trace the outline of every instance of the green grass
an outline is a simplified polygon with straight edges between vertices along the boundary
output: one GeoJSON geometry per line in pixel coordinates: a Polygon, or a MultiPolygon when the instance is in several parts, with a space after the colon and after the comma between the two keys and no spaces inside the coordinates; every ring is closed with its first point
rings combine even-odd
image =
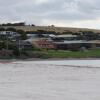
{"type": "Polygon", "coordinates": [[[46,51],[41,51],[41,53],[45,54],[43,56],[47,57],[45,56],[52,58],[99,58],[100,56],[100,49],[95,49],[97,50],[90,50],[85,52],[77,51],[52,51],[54,50],[50,51],[52,50],[46,51]]]}
{"type": "Polygon", "coordinates": [[[16,57],[9,57],[11,58],[6,57],[2,57],[1,55],[0,59],[10,59],[15,58],[19,59],[22,58],[20,59],[34,58],[48,59],[49,58],[100,58],[100,49],[96,49],[94,50],[89,50],[84,52],[80,51],[70,51],[64,50],[66,51],[62,50],[57,50],[59,51],[54,50],[50,50],[46,51],[48,50],[43,51],[45,50],[37,51],[38,50],[32,51],[27,51],[25,54],[21,55],[18,57],[14,56],[16,57]]]}

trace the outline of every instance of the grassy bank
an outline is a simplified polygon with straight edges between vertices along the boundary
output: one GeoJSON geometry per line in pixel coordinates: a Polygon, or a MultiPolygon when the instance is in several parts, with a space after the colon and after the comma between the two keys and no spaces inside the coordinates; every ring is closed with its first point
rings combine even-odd
{"type": "Polygon", "coordinates": [[[15,55],[11,56],[1,56],[0,59],[22,59],[37,58],[43,59],[54,58],[100,58],[100,49],[96,49],[94,50],[89,50],[84,52],[80,51],[69,51],[57,50],[59,51],[54,50],[50,50],[46,51],[48,50],[42,51],[44,50],[40,51],[35,51],[37,50],[33,51],[26,51],[22,53],[18,56],[13,56],[15,55]]]}
{"type": "MultiPolygon", "coordinates": [[[[42,53],[41,58],[43,56],[45,58],[100,58],[100,50],[98,49],[94,50],[89,50],[85,52],[77,51],[41,51],[41,55],[42,53]]],[[[40,52],[39,51],[39,53],[40,53],[40,52]]]]}

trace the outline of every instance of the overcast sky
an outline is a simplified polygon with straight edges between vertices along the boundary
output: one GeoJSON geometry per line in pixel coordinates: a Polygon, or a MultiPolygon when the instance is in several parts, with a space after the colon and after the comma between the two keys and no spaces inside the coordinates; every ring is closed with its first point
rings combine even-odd
{"type": "Polygon", "coordinates": [[[52,24],[56,26],[75,27],[92,28],[96,28],[100,29],[100,0],[0,0],[0,21],[1,23],[12,22],[16,22],[23,21],[29,24],[29,23],[32,24],[32,23],[36,25],[52,25],[52,24]]]}

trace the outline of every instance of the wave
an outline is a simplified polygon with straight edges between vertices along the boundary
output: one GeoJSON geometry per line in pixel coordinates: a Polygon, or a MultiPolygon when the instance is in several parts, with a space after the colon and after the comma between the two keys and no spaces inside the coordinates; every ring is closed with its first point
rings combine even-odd
{"type": "Polygon", "coordinates": [[[55,66],[59,66],[68,67],[81,68],[99,68],[100,70],[100,66],[85,66],[79,65],[81,66],[77,65],[52,65],[55,66]]]}

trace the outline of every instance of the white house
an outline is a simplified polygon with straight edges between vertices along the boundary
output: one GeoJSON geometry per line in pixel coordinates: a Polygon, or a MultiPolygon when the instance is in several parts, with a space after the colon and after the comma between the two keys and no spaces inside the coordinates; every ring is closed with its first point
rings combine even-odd
{"type": "Polygon", "coordinates": [[[9,38],[13,38],[20,37],[20,34],[16,32],[10,31],[0,31],[0,36],[7,36],[9,38]]]}

